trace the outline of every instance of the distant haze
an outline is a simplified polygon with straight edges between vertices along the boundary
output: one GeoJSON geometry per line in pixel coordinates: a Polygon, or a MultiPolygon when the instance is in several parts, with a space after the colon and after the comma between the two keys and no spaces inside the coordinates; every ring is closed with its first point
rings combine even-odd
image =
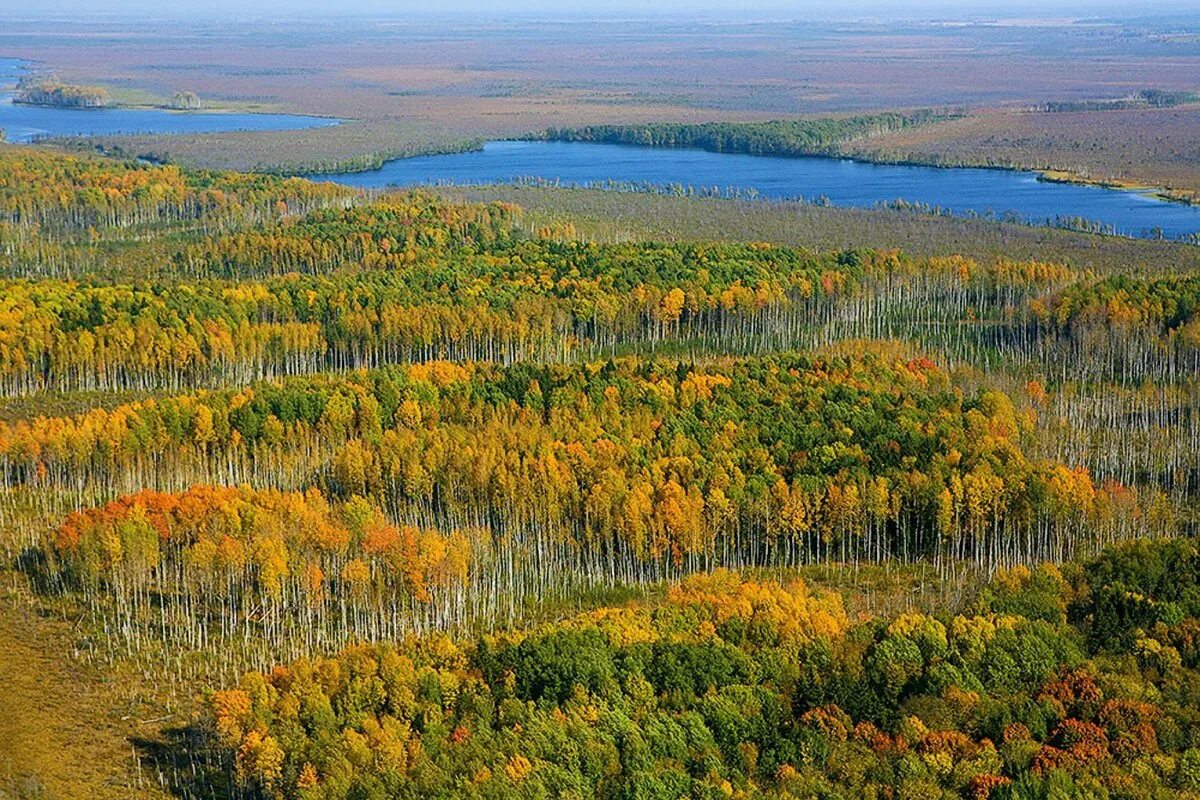
{"type": "Polygon", "coordinates": [[[1034,0],[966,0],[960,3],[946,0],[752,0],[661,0],[651,3],[628,0],[502,0],[447,0],[434,4],[404,0],[206,0],[115,0],[101,4],[91,0],[44,0],[32,6],[14,3],[1,13],[0,17],[29,17],[62,14],[75,16],[81,20],[130,14],[209,16],[369,15],[390,16],[428,15],[432,11],[498,16],[527,13],[554,14],[694,14],[749,17],[836,18],[887,17],[908,18],[1049,17],[1144,16],[1196,12],[1195,0],[1155,0],[1133,4],[1119,0],[1060,0],[1051,3],[1034,0]]]}

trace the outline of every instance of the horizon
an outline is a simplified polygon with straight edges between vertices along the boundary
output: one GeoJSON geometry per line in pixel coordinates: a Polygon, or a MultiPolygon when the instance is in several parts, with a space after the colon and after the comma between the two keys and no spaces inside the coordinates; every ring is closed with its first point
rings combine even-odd
{"type": "Polygon", "coordinates": [[[596,0],[583,7],[567,7],[553,0],[517,0],[500,4],[483,0],[450,0],[434,12],[420,4],[382,0],[350,0],[332,8],[322,0],[268,0],[252,10],[237,0],[184,0],[167,8],[150,0],[123,0],[100,9],[83,0],[49,0],[36,9],[14,8],[0,12],[0,18],[15,20],[73,17],[80,23],[141,17],[168,19],[185,17],[212,20],[311,18],[442,19],[467,15],[484,19],[537,17],[563,19],[620,17],[624,18],[739,19],[758,21],[781,19],[839,21],[899,20],[952,21],[985,21],[989,19],[1084,20],[1157,18],[1179,15],[1195,16],[1195,5],[1185,0],[1158,0],[1148,6],[1131,8],[1119,0],[1064,0],[1047,4],[1031,0],[977,0],[963,4],[941,0],[851,0],[843,3],[752,0],[731,6],[714,0],[666,0],[649,9],[632,0],[596,0]]]}

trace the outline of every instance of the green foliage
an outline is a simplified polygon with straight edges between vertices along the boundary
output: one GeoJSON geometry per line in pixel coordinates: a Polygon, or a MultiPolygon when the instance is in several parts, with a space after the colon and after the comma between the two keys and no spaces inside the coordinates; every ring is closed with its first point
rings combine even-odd
{"type": "MultiPolygon", "coordinates": [[[[807,791],[830,797],[1165,798],[1200,787],[1200,751],[1193,739],[1168,734],[1194,718],[1188,699],[1200,684],[1194,668],[1163,676],[1132,659],[1088,658],[1080,649],[1082,631],[1066,623],[1005,613],[940,620],[917,613],[835,629],[803,645],[787,636],[756,646],[739,633],[761,613],[789,615],[789,610],[746,598],[805,598],[801,588],[717,578],[692,579],[653,606],[609,607],[504,636],[484,636],[457,646],[442,637],[352,649],[332,659],[301,661],[212,696],[209,721],[215,742],[237,760],[243,785],[265,787],[285,797],[448,796],[722,797],[734,792],[746,797],[798,796],[807,791]],[[845,685],[846,706],[814,694],[815,682],[845,685]],[[767,665],[780,657],[798,668],[780,673],[767,665]],[[1153,704],[1140,698],[1134,686],[1152,688],[1153,704]],[[318,716],[295,713],[305,707],[323,709],[318,716]]],[[[1033,585],[1035,594],[1097,592],[1123,554],[1115,549],[1086,564],[1079,588],[1029,575],[1004,576],[982,596],[1013,597],[1015,582],[1033,585]]],[[[1141,545],[1143,562],[1172,560],[1178,547],[1171,542],[1141,545]]]]}
{"type": "Polygon", "coordinates": [[[1100,648],[1128,649],[1140,637],[1160,626],[1172,627],[1183,623],[1184,619],[1200,617],[1200,556],[1193,540],[1180,540],[1164,544],[1141,541],[1131,542],[1109,551],[1086,567],[1086,575],[1090,589],[1073,607],[1074,616],[1086,624],[1092,641],[1100,648]]]}
{"type": "Polygon", "coordinates": [[[1058,327],[1083,336],[1089,326],[1101,325],[1113,329],[1144,329],[1165,339],[1175,336],[1189,338],[1200,346],[1200,276],[1191,274],[1153,279],[1123,275],[1115,276],[1100,281],[1076,283],[1052,295],[1046,303],[1046,311],[1058,327]]]}
{"type": "Polygon", "coordinates": [[[675,148],[695,148],[718,152],[779,156],[830,155],[840,152],[839,146],[856,139],[950,119],[954,116],[930,110],[924,110],[905,114],[892,112],[854,116],[743,123],[710,123],[688,124],[658,123],[630,125],[598,125],[579,128],[549,129],[535,138],[559,141],[577,141],[675,148]]]}

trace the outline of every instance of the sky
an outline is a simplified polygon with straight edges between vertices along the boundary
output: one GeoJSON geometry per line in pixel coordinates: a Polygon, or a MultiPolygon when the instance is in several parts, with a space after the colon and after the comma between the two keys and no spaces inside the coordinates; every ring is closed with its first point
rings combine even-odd
{"type": "Polygon", "coordinates": [[[488,15],[586,13],[636,14],[689,13],[730,16],[806,18],[927,17],[952,19],[985,16],[1104,16],[1122,12],[1142,15],[1195,11],[1196,0],[1146,0],[1131,3],[1126,0],[888,0],[441,0],[434,4],[409,0],[106,0],[42,0],[35,4],[13,3],[9,10],[11,16],[66,14],[85,19],[106,15],[147,14],[162,16],[168,12],[200,16],[405,15],[438,11],[488,15]]]}

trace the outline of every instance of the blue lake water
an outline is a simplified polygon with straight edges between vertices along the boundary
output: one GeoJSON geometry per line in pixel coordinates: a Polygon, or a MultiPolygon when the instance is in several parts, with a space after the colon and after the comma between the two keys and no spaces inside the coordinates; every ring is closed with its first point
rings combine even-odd
{"type": "MultiPolygon", "coordinates": [[[[247,130],[281,130],[304,129],[338,124],[340,120],[300,115],[205,112],[181,112],[162,109],[71,109],[13,104],[11,92],[4,91],[0,96],[0,131],[4,129],[8,142],[27,143],[45,136],[77,136],[152,133],[159,134],[202,133],[247,130]]],[[[12,87],[24,69],[23,62],[13,59],[0,59],[0,87],[12,87]]]]}
{"type": "Polygon", "coordinates": [[[315,177],[361,187],[403,186],[444,183],[493,183],[535,178],[571,185],[585,185],[611,181],[668,185],[749,189],[766,198],[825,198],[839,206],[868,207],[899,200],[939,207],[960,214],[1008,216],[1039,223],[1062,217],[1076,217],[1105,224],[1124,235],[1149,236],[1157,229],[1168,238],[1200,233],[1200,207],[1164,201],[1138,192],[1045,182],[1032,172],[874,164],[842,159],[769,157],[585,143],[489,141],[481,151],[395,160],[375,171],[315,177]]]}
{"type": "MultiPolygon", "coordinates": [[[[481,151],[395,160],[374,171],[313,177],[361,187],[404,186],[445,183],[477,184],[539,179],[570,185],[591,185],[609,182],[750,190],[765,198],[823,198],[839,206],[870,207],[899,200],[944,209],[958,214],[1009,217],[1039,224],[1065,217],[1098,222],[1124,235],[1179,237],[1200,234],[1200,207],[1168,202],[1144,193],[1041,181],[1034,172],[873,164],[842,159],[769,157],[582,143],[489,141],[481,151]]],[[[297,115],[197,112],[144,109],[62,109],[12,104],[10,94],[0,94],[0,125],[11,142],[27,142],[46,135],[97,135],[123,133],[185,133],[301,129],[338,124],[339,120],[297,115]]],[[[14,85],[26,67],[25,61],[0,58],[0,88],[14,85]]]]}

